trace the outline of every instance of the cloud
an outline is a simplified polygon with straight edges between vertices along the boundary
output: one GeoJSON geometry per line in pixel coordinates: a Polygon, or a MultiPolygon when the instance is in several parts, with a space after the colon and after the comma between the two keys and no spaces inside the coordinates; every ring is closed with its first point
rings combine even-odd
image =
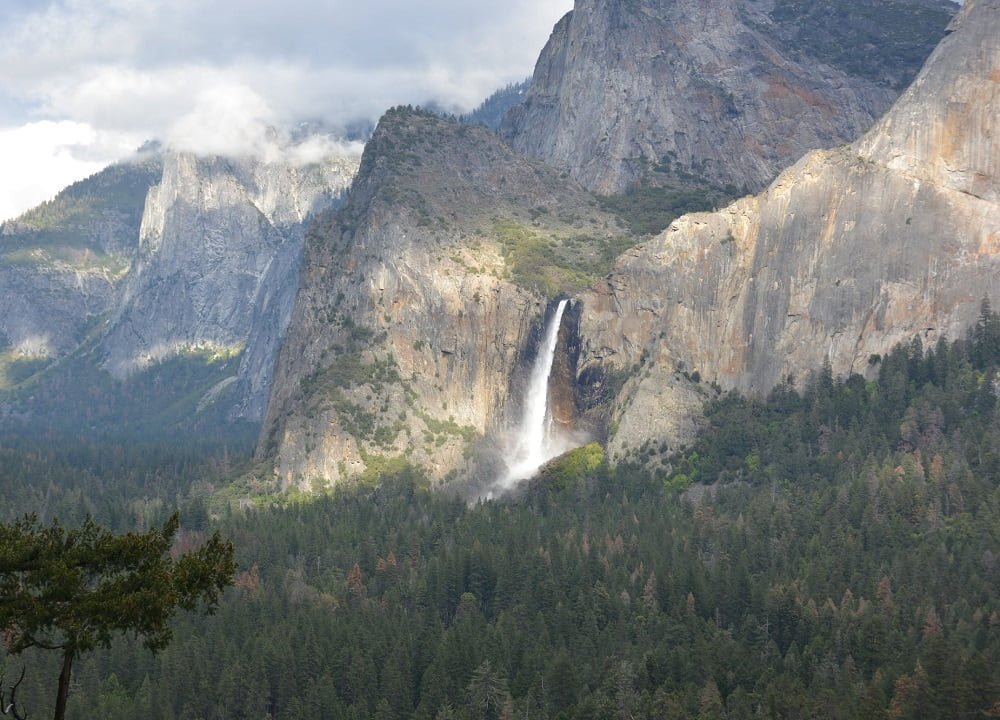
{"type": "Polygon", "coordinates": [[[204,90],[196,97],[194,107],[171,125],[166,136],[168,145],[182,148],[202,155],[238,155],[242,153],[261,154],[268,143],[268,127],[274,126],[277,120],[273,111],[262,97],[248,87],[234,84],[222,84],[204,90]]]}
{"type": "Polygon", "coordinates": [[[11,218],[49,199],[60,189],[73,182],[96,172],[136,147],[136,137],[125,134],[103,133],[84,123],[68,121],[40,121],[13,128],[0,128],[0,155],[3,159],[3,169],[0,173],[0,220],[11,218]]]}
{"type": "Polygon", "coordinates": [[[365,144],[356,141],[348,142],[337,140],[327,135],[311,135],[298,144],[294,144],[286,148],[283,153],[285,159],[295,165],[302,166],[317,163],[330,156],[360,159],[365,144]]]}
{"type": "MultiPolygon", "coordinates": [[[[290,126],[305,120],[320,120],[334,127],[362,119],[374,120],[391,105],[435,101],[460,111],[470,109],[496,88],[529,75],[554,22],[573,5],[571,0],[512,0],[502,3],[461,0],[369,0],[365,4],[343,0],[229,0],[53,0],[43,5],[25,0],[6,0],[0,19],[0,121],[7,124],[49,121],[88,128],[99,138],[160,138],[185,149],[210,152],[255,152],[265,143],[268,125],[290,126]]],[[[40,165],[57,155],[57,145],[36,145],[40,165]]],[[[18,174],[22,170],[5,162],[0,175],[18,174]]],[[[53,143],[62,142],[58,132],[47,133],[53,143]]]]}
{"type": "Polygon", "coordinates": [[[217,88],[221,81],[248,86],[276,113],[295,112],[339,119],[351,112],[377,113],[393,102],[416,102],[432,99],[464,106],[474,104],[498,86],[528,75],[553,24],[570,5],[569,0],[510,0],[506,3],[486,3],[461,0],[370,0],[364,4],[342,0],[218,0],[208,3],[185,0],[66,0],[9,20],[0,49],[0,88],[35,100],[46,115],[64,114],[88,122],[138,126],[171,109],[175,116],[195,107],[206,84],[217,88]]]}

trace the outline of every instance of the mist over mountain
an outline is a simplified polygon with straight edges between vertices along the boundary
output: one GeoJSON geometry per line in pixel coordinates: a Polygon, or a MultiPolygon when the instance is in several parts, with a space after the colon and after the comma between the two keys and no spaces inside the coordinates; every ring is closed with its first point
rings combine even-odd
{"type": "Polygon", "coordinates": [[[268,0],[222,1],[203,7],[187,1],[123,3],[114,0],[44,1],[6,4],[0,14],[0,134],[0,155],[18,171],[0,173],[0,222],[54,196],[63,186],[124,158],[146,139],[157,138],[175,149],[200,154],[242,154],[260,144],[271,127],[289,127],[319,118],[347,138],[354,123],[373,123],[391,105],[432,101],[466,113],[496,88],[526,76],[553,22],[567,10],[572,0],[519,0],[495,6],[451,0],[410,7],[391,0],[381,0],[361,6],[342,1],[292,0],[279,6],[268,0]]]}

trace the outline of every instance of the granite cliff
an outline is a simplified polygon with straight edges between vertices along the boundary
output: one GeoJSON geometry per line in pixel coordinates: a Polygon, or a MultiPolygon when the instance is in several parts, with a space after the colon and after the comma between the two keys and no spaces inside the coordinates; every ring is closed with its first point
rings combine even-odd
{"type": "Polygon", "coordinates": [[[104,367],[117,376],[125,376],[172,355],[195,349],[242,356],[239,371],[229,382],[237,381],[236,414],[256,420],[261,419],[275,354],[289,316],[297,285],[305,219],[332,203],[351,180],[356,166],[350,161],[333,161],[301,167],[284,162],[223,158],[199,158],[182,152],[166,156],[162,178],[147,196],[136,259],[100,344],[104,367]]]}
{"type": "MultiPolygon", "coordinates": [[[[129,393],[120,386],[167,359],[190,357],[194,364],[215,366],[213,371],[201,374],[203,386],[190,407],[192,414],[214,403],[225,409],[216,416],[259,422],[263,414],[275,356],[289,317],[297,286],[305,220],[336,203],[356,172],[357,159],[329,156],[320,162],[300,163],[281,155],[271,160],[244,158],[206,158],[165,150],[117,165],[71,187],[50,202],[0,227],[0,331],[1,367],[14,367],[0,387],[8,390],[33,374],[36,389],[4,398],[4,414],[47,425],[49,418],[72,428],[73,402],[57,402],[56,395],[98,391],[80,387],[82,377],[105,388],[106,394],[129,393]]],[[[177,402],[164,388],[163,403],[177,402]]]]}
{"type": "Polygon", "coordinates": [[[0,226],[0,346],[9,347],[12,357],[49,358],[67,353],[79,344],[91,320],[112,308],[136,248],[146,193],[159,177],[162,167],[159,157],[149,156],[110,167],[86,180],[71,185],[48,202],[0,226]]]}
{"type": "Polygon", "coordinates": [[[757,192],[808,150],[838,146],[859,136],[886,110],[939,40],[955,6],[942,0],[867,3],[839,0],[805,3],[794,0],[577,0],[575,8],[558,23],[539,59],[525,101],[508,112],[500,131],[515,149],[564,170],[593,191],[619,194],[640,182],[707,181],[715,185],[757,192]]]}
{"type": "Polygon", "coordinates": [[[502,449],[539,336],[555,298],[570,296],[548,393],[556,423],[581,426],[607,444],[614,460],[651,441],[670,449],[692,437],[704,400],[721,387],[762,394],[789,375],[800,377],[828,362],[837,374],[868,370],[871,358],[918,333],[925,343],[960,335],[975,316],[982,296],[997,292],[996,107],[997,1],[969,2],[910,89],[870,132],[852,145],[812,153],[787,170],[760,196],[746,198],[721,211],[684,216],[659,236],[637,247],[602,205],[564,172],[527,160],[481,129],[465,127],[414,110],[396,109],[381,119],[344,207],[319,218],[307,239],[302,279],[286,343],[282,349],[257,454],[273,460],[282,486],[316,487],[372,476],[393,463],[420,464],[436,480],[489,472],[491,450],[502,449]],[[604,275],[610,257],[623,250],[610,274],[604,275]]]}
{"type": "Polygon", "coordinates": [[[1000,298],[1000,146],[997,141],[1000,112],[1000,0],[968,0],[911,87],[866,135],[844,148],[812,152],[786,171],[761,195],[742,199],[721,211],[684,216],[656,238],[623,254],[610,278],[582,296],[580,374],[592,369],[641,369],[627,383],[612,409],[610,449],[618,457],[650,440],[682,442],[690,437],[700,401],[697,380],[760,395],[789,375],[800,380],[827,361],[836,375],[871,370],[879,355],[917,335],[925,345],[961,336],[975,319],[982,297],[1000,298]]]}
{"type": "Polygon", "coordinates": [[[358,175],[342,208],[319,218],[307,238],[300,289],[278,365],[259,450],[261,456],[273,457],[282,485],[321,486],[376,473],[390,463],[413,462],[439,481],[483,461],[499,444],[511,407],[511,382],[517,383],[532,355],[550,298],[583,288],[605,272],[628,239],[586,190],[541,164],[516,155],[487,129],[449,122],[423,112],[400,108],[385,114],[366,148],[358,175]]]}

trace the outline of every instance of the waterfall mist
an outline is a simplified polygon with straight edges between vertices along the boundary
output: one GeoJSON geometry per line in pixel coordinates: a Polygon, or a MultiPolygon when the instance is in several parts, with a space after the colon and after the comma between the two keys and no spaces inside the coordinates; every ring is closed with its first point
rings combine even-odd
{"type": "Polygon", "coordinates": [[[514,430],[505,452],[507,468],[505,473],[496,481],[495,488],[501,492],[510,489],[518,482],[533,477],[545,462],[572,448],[572,440],[559,430],[552,421],[548,400],[550,377],[562,319],[568,300],[560,301],[548,325],[533,366],[524,401],[523,413],[520,423],[514,430]]]}

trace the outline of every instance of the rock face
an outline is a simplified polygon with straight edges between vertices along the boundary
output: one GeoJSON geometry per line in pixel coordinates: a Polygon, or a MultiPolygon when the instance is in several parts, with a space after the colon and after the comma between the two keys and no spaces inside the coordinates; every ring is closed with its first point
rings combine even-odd
{"type": "Polygon", "coordinates": [[[110,167],[92,177],[68,187],[54,199],[12,221],[0,225],[0,347],[8,346],[21,355],[31,357],[55,357],[69,352],[79,344],[90,323],[115,305],[125,274],[138,245],[138,233],[146,193],[159,176],[161,168],[158,157],[148,157],[110,167]]]}
{"type": "Polygon", "coordinates": [[[277,474],[285,487],[334,484],[405,460],[425,467],[433,478],[441,480],[477,461],[476,455],[501,445],[505,419],[512,413],[511,386],[530,362],[546,309],[545,297],[582,286],[593,278],[621,233],[614,220],[594,209],[594,197],[539,163],[520,158],[485,128],[458,125],[415,110],[397,109],[384,116],[365,150],[358,176],[343,207],[314,223],[307,240],[301,283],[286,341],[281,351],[258,454],[275,458],[277,474]]]}
{"type": "Polygon", "coordinates": [[[836,146],[856,138],[889,107],[897,93],[896,84],[917,68],[940,36],[954,6],[939,0],[865,4],[842,0],[802,4],[791,0],[577,0],[575,8],[557,24],[539,59],[526,100],[506,114],[501,131],[515,149],[565,171],[591,189],[604,194],[621,193],[649,175],[651,170],[683,178],[692,174],[717,185],[757,192],[808,150],[836,146]],[[861,26],[842,39],[835,28],[844,24],[861,26]],[[908,34],[901,39],[894,35],[902,25],[908,34]],[[864,54],[865,63],[851,63],[864,54]]]}
{"type": "Polygon", "coordinates": [[[270,161],[246,158],[200,158],[185,153],[167,152],[115,166],[67,189],[53,201],[0,228],[0,349],[18,358],[49,357],[86,353],[86,363],[97,363],[119,380],[175,355],[195,352],[201,359],[239,358],[238,369],[209,392],[204,401],[218,400],[224,388],[229,418],[259,422],[263,415],[276,353],[289,318],[296,290],[306,220],[337,203],[357,170],[357,158],[329,157],[318,163],[303,164],[284,157],[270,161]]]}
{"type": "Polygon", "coordinates": [[[641,367],[617,399],[611,448],[618,456],[650,439],[667,437],[675,443],[689,438],[698,409],[690,402],[697,386],[688,379],[696,370],[702,380],[761,395],[789,374],[801,379],[828,360],[835,374],[867,371],[870,358],[918,335],[926,345],[942,338],[959,339],[974,320],[983,296],[1000,297],[1000,149],[1000,0],[968,0],[915,82],[872,130],[849,147],[812,153],[785,172],[761,195],[744,199],[717,213],[684,216],[653,240],[624,254],[609,280],[583,296],[581,374],[589,368],[617,369],[641,367]],[[670,407],[669,415],[651,413],[651,406],[670,407]]]}
{"type": "Polygon", "coordinates": [[[357,165],[347,160],[300,167],[283,162],[198,157],[172,152],[165,159],[162,181],[150,191],[142,221],[139,251],[101,345],[105,367],[115,376],[124,376],[183,350],[200,349],[243,355],[238,378],[238,416],[260,420],[274,359],[296,292],[305,218],[329,206],[349,184],[357,165]]]}

